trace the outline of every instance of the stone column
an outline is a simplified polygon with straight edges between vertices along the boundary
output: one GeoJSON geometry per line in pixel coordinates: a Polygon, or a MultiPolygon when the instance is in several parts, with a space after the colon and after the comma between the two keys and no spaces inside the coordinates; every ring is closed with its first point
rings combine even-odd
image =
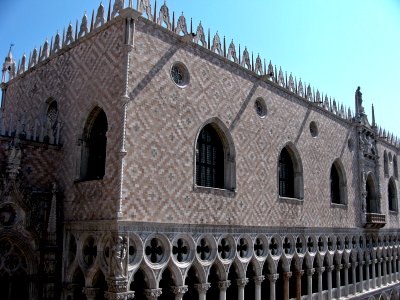
{"type": "MultiPolygon", "coordinates": [[[[352,286],[352,294],[355,295],[357,291],[357,282],[356,273],[356,269],[358,265],[358,263],[357,262],[353,262],[351,266],[352,274],[351,273],[353,285],[352,286]]],[[[360,282],[362,285],[362,277],[360,277],[360,282]]],[[[360,265],[361,272],[362,274],[362,265],[360,265]]]]}
{"type": "Polygon", "coordinates": [[[351,264],[349,263],[347,263],[343,265],[344,269],[344,282],[345,280],[344,296],[346,296],[347,297],[349,293],[349,288],[348,271],[351,266],[351,264]]]}
{"type": "Polygon", "coordinates": [[[199,295],[199,300],[206,300],[206,294],[208,290],[211,286],[211,284],[209,283],[204,283],[200,284],[195,284],[194,286],[197,291],[199,295]]]}
{"type": "Polygon", "coordinates": [[[327,277],[328,293],[328,300],[331,300],[332,298],[332,272],[334,268],[334,266],[332,265],[326,267],[327,277]]]}
{"type": "Polygon", "coordinates": [[[171,287],[171,291],[175,296],[175,300],[182,300],[183,296],[188,290],[188,286],[173,286],[171,287]]]}
{"type": "Polygon", "coordinates": [[[64,285],[63,292],[63,298],[61,298],[65,300],[69,297],[71,298],[69,299],[74,299],[74,297],[75,291],[82,288],[79,284],[68,283],[64,285]]]}
{"type": "Polygon", "coordinates": [[[301,276],[304,274],[304,270],[299,270],[301,271],[297,271],[295,272],[296,278],[296,298],[297,300],[301,300],[301,276]]]}
{"type": "Polygon", "coordinates": [[[283,296],[283,300],[289,300],[289,280],[291,277],[292,276],[292,272],[285,272],[283,273],[284,285],[283,296]]]}
{"type": "Polygon", "coordinates": [[[372,287],[373,289],[376,288],[376,279],[377,281],[376,277],[375,266],[377,262],[377,259],[374,259],[370,262],[372,262],[372,275],[371,273],[372,281],[372,287]]]}
{"type": "Polygon", "coordinates": [[[96,297],[101,294],[101,290],[102,289],[98,288],[85,287],[84,289],[83,287],[83,292],[86,296],[87,300],[96,300],[96,297]]]}
{"type": "Polygon", "coordinates": [[[147,298],[149,300],[157,300],[158,298],[162,293],[162,289],[160,288],[156,289],[146,289],[144,290],[144,294],[147,298]]]}
{"type": "Polygon", "coordinates": [[[312,277],[315,272],[315,269],[313,268],[311,269],[306,269],[305,272],[307,276],[307,293],[310,300],[312,296],[312,277]]]}
{"type": "Polygon", "coordinates": [[[231,285],[231,281],[229,280],[225,280],[227,281],[222,281],[218,282],[218,287],[220,292],[219,295],[219,300],[226,300],[226,291],[229,287],[231,285]]]}
{"type": "Polygon", "coordinates": [[[253,277],[253,278],[255,285],[255,300],[261,300],[261,285],[264,280],[265,280],[265,276],[261,275],[263,276],[257,276],[253,277]]]}
{"type": "MultiPolygon", "coordinates": [[[[369,266],[371,263],[370,259],[369,261],[368,259],[366,262],[365,260],[366,275],[366,279],[365,277],[366,284],[365,289],[368,291],[370,288],[370,279],[369,266]]],[[[360,293],[364,292],[363,291],[364,286],[362,285],[360,285],[360,293]]],[[[361,270],[361,275],[362,273],[362,268],[361,270]]],[[[362,278],[361,276],[360,279],[362,278]]]]}
{"type": "Polygon", "coordinates": [[[387,285],[388,281],[387,283],[387,264],[388,258],[386,257],[384,258],[382,258],[382,267],[383,265],[382,272],[382,278],[381,276],[382,281],[382,285],[387,285]]]}
{"type": "Polygon", "coordinates": [[[376,283],[377,287],[380,287],[382,284],[382,260],[381,258],[377,260],[378,266],[377,282],[376,283]]]}
{"type": "Polygon", "coordinates": [[[318,274],[318,300],[322,300],[323,284],[323,280],[322,275],[325,270],[325,268],[323,267],[319,268],[316,269],[316,270],[318,274]]]}
{"type": "Polygon", "coordinates": [[[340,281],[341,277],[340,275],[340,271],[343,267],[343,266],[341,263],[340,265],[336,265],[335,270],[336,268],[336,281],[337,285],[336,292],[336,298],[339,299],[341,298],[341,285],[340,281]]]}
{"type": "Polygon", "coordinates": [[[244,300],[244,290],[246,285],[249,281],[248,278],[244,278],[242,279],[238,279],[237,278],[236,283],[238,287],[238,300],[244,300]]]}
{"type": "Polygon", "coordinates": [[[266,276],[269,279],[270,283],[270,300],[275,300],[276,298],[275,293],[275,285],[276,281],[279,277],[279,274],[270,274],[266,276]]]}
{"type": "Polygon", "coordinates": [[[397,274],[396,272],[397,276],[397,281],[400,281],[400,260],[398,257],[397,259],[397,274]]]}
{"type": "Polygon", "coordinates": [[[387,281],[389,285],[391,282],[392,284],[392,257],[389,257],[388,260],[388,271],[387,269],[388,277],[387,275],[388,279],[387,281]]]}

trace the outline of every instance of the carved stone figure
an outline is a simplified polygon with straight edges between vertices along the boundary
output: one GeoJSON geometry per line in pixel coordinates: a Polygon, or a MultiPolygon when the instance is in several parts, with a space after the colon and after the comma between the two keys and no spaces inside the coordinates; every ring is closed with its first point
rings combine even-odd
{"type": "Polygon", "coordinates": [[[165,3],[161,6],[158,19],[157,22],[160,25],[162,25],[163,21],[166,25],[167,27],[167,29],[171,30],[171,26],[170,19],[169,10],[166,4],[166,2],[163,2],[165,3]]]}
{"type": "Polygon", "coordinates": [[[227,57],[229,60],[231,59],[236,63],[238,59],[237,58],[235,46],[233,42],[233,40],[232,40],[229,46],[228,50],[227,57]]]}
{"type": "Polygon", "coordinates": [[[180,34],[180,32],[183,32],[184,35],[188,34],[186,22],[186,20],[182,12],[182,15],[179,17],[176,28],[175,29],[175,33],[180,34]]]}
{"type": "Polygon", "coordinates": [[[121,236],[118,236],[114,237],[114,244],[111,248],[110,263],[110,276],[114,278],[125,278],[124,269],[124,260],[126,256],[127,248],[127,243],[126,238],[125,238],[121,236]]]}
{"type": "Polygon", "coordinates": [[[361,115],[365,113],[364,108],[362,105],[363,100],[362,99],[362,94],[360,90],[360,87],[358,87],[355,93],[355,99],[356,111],[357,115],[361,115]]]}
{"type": "Polygon", "coordinates": [[[113,10],[111,16],[113,18],[123,10],[124,2],[124,0],[115,0],[113,7],[113,10]]]}
{"type": "Polygon", "coordinates": [[[200,22],[197,28],[196,36],[194,38],[194,42],[197,43],[200,41],[201,41],[203,47],[207,48],[207,44],[206,39],[204,32],[203,26],[202,26],[201,22],[200,22]]]}

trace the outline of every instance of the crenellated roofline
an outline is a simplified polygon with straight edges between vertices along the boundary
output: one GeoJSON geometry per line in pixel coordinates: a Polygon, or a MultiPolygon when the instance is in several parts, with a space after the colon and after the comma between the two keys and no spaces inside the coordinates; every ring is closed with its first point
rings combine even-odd
{"type": "MultiPolygon", "coordinates": [[[[233,40],[227,45],[225,35],[221,41],[218,30],[212,38],[209,28],[206,36],[201,20],[195,32],[193,29],[193,22],[190,18],[190,30],[183,12],[175,23],[175,12],[172,13],[172,20],[165,0],[158,12],[157,18],[157,0],[154,0],[154,10],[151,5],[150,0],[137,0],[136,10],[133,6],[133,0],[114,0],[114,4],[109,0],[107,14],[102,2],[97,9],[92,11],[90,23],[85,11],[80,24],[77,20],[75,26],[71,23],[63,30],[62,37],[58,31],[49,43],[47,39],[39,49],[35,48],[30,53],[29,58],[24,54],[17,65],[10,50],[3,65],[2,74],[2,90],[6,88],[6,73],[8,73],[8,81],[15,79],[32,70],[74,47],[87,39],[110,26],[121,17],[127,15],[131,12],[138,13],[148,20],[180,37],[183,42],[196,44],[227,60],[257,77],[273,84],[321,108],[330,114],[350,122],[358,122],[360,118],[360,112],[356,110],[354,114],[350,108],[338,103],[335,98],[329,97],[305,82],[289,73],[272,64],[271,59],[268,64],[266,59],[262,59],[258,53],[254,60],[254,53],[249,51],[246,47],[236,46],[233,40]]],[[[376,132],[379,139],[398,148],[400,147],[400,139],[384,129],[377,127],[373,116],[372,127],[376,132]]]]}

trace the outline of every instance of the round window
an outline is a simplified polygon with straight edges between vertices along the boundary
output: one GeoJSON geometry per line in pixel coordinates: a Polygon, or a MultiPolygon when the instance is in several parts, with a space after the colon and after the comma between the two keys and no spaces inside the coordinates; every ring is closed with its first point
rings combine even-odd
{"type": "Polygon", "coordinates": [[[310,124],[310,132],[311,136],[315,138],[316,137],[318,136],[318,130],[317,125],[313,120],[310,124]]]}
{"type": "Polygon", "coordinates": [[[264,119],[267,114],[267,108],[265,102],[262,98],[257,98],[255,102],[255,110],[259,117],[264,119]]]}
{"type": "Polygon", "coordinates": [[[172,65],[170,73],[172,79],[176,85],[182,88],[187,86],[189,82],[190,76],[189,78],[189,73],[186,67],[183,63],[177,62],[172,65]]]}

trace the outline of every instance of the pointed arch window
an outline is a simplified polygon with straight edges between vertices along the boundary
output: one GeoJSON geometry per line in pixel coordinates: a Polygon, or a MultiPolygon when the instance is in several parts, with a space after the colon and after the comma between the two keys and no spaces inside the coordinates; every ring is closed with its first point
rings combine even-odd
{"type": "Polygon", "coordinates": [[[393,211],[397,212],[398,211],[397,196],[397,191],[395,181],[393,177],[389,180],[388,189],[388,205],[389,211],[393,211]]]}
{"type": "Polygon", "coordinates": [[[372,175],[371,174],[367,177],[366,186],[366,194],[367,192],[366,199],[366,209],[367,213],[379,213],[379,209],[376,192],[375,185],[372,175]]]}
{"type": "Polygon", "coordinates": [[[344,169],[339,159],[338,159],[332,164],[331,168],[330,177],[330,181],[331,203],[334,204],[338,204],[345,205],[347,202],[347,187],[346,178],[345,174],[344,169]]]}
{"type": "Polygon", "coordinates": [[[108,124],[106,115],[103,109],[96,107],[91,113],[87,119],[82,142],[83,144],[82,150],[81,173],[81,179],[86,180],[102,179],[105,174],[106,153],[107,139],[106,135],[108,128],[108,124]]]}
{"type": "Polygon", "coordinates": [[[397,180],[398,178],[398,171],[397,156],[395,155],[393,155],[393,170],[394,176],[397,180]]]}
{"type": "Polygon", "coordinates": [[[279,159],[279,195],[283,197],[295,198],[294,197],[294,172],[292,159],[287,149],[285,147],[281,152],[279,159]]]}
{"type": "Polygon", "coordinates": [[[387,177],[389,174],[388,156],[386,150],[384,152],[384,175],[387,177]]]}
{"type": "Polygon", "coordinates": [[[207,124],[201,131],[198,137],[196,151],[196,185],[201,186],[219,188],[224,188],[224,151],[222,142],[218,134],[211,124],[207,124]]]}

